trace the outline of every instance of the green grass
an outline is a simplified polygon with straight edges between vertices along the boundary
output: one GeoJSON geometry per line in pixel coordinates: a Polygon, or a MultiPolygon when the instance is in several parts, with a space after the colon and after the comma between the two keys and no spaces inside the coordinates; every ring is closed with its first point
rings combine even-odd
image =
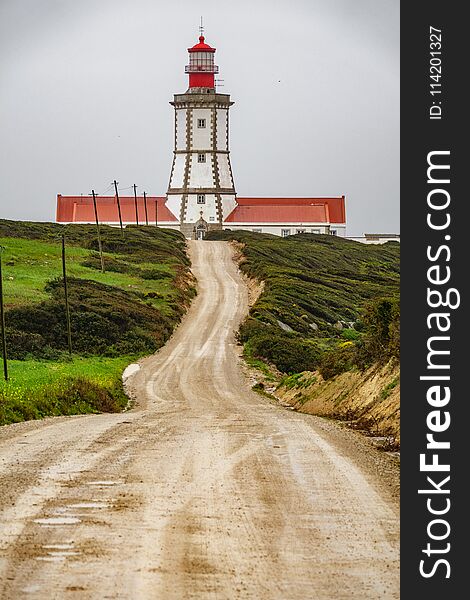
{"type": "Polygon", "coordinates": [[[382,389],[380,395],[383,400],[387,399],[390,395],[395,387],[399,384],[400,380],[399,376],[395,378],[388,384],[382,389]]]}
{"type": "Polygon", "coordinates": [[[7,424],[24,420],[41,418],[45,416],[52,416],[82,413],[111,412],[122,410],[128,402],[122,390],[121,377],[123,370],[135,358],[129,355],[115,358],[89,357],[91,358],[75,357],[69,360],[59,361],[15,360],[9,362],[9,381],[0,380],[0,424],[7,424]]]}
{"type": "Polygon", "coordinates": [[[209,232],[206,239],[235,241],[241,244],[243,257],[239,267],[249,277],[265,281],[264,290],[250,310],[250,314],[240,328],[240,339],[250,350],[251,356],[272,363],[282,372],[290,374],[305,370],[315,370],[321,362],[324,354],[345,340],[360,345],[364,336],[364,312],[368,304],[384,297],[395,299],[399,293],[400,267],[400,248],[398,244],[368,245],[328,235],[303,234],[282,238],[275,236],[244,231],[234,232],[226,230],[209,232]],[[288,325],[292,331],[284,331],[278,322],[288,325]]]}
{"type": "Polygon", "coordinates": [[[68,377],[85,377],[97,384],[104,386],[114,384],[116,377],[120,377],[124,368],[136,358],[132,356],[124,356],[116,358],[96,357],[86,357],[73,356],[71,360],[53,361],[25,360],[14,360],[8,361],[9,373],[9,379],[6,383],[2,377],[0,381],[0,395],[14,397],[25,398],[31,393],[45,385],[51,384],[68,377]]]}
{"type": "Polygon", "coordinates": [[[279,383],[279,387],[282,386],[288,389],[297,388],[305,388],[316,383],[318,377],[312,376],[306,376],[305,372],[300,372],[292,375],[283,377],[279,383]]]}
{"type": "Polygon", "coordinates": [[[246,363],[250,366],[262,372],[264,376],[267,381],[276,381],[277,377],[273,374],[272,370],[268,364],[262,360],[254,356],[253,355],[248,345],[244,345],[244,351],[243,356],[246,363]]]}
{"type": "MultiPolygon", "coordinates": [[[[0,244],[3,248],[4,298],[6,308],[32,303],[36,303],[49,298],[49,294],[44,289],[48,281],[62,276],[61,247],[58,241],[54,243],[35,239],[31,240],[8,237],[0,238],[0,244]]],[[[75,246],[68,246],[66,250],[68,276],[96,281],[111,286],[118,287],[140,292],[144,294],[156,293],[163,298],[150,298],[151,303],[160,309],[175,297],[175,290],[172,284],[172,270],[170,264],[155,264],[148,262],[140,263],[138,268],[142,271],[146,269],[155,269],[170,276],[160,279],[147,280],[133,274],[108,271],[104,273],[97,269],[81,265],[93,255],[90,250],[75,246]]],[[[132,262],[120,260],[124,268],[136,269],[132,262]]],[[[105,253],[105,264],[115,259],[115,254],[105,253]]]]}
{"type": "Polygon", "coordinates": [[[164,344],[181,318],[195,293],[190,274],[185,239],[179,232],[153,227],[127,227],[123,236],[119,229],[106,226],[101,228],[106,272],[101,273],[96,227],[89,225],[67,225],[0,220],[0,242],[2,252],[7,348],[9,359],[10,381],[0,383],[0,424],[54,415],[123,410],[127,402],[122,386],[121,375],[126,365],[137,357],[152,353],[164,344]],[[73,358],[69,359],[67,352],[67,338],[61,254],[61,234],[65,236],[73,358]]]}

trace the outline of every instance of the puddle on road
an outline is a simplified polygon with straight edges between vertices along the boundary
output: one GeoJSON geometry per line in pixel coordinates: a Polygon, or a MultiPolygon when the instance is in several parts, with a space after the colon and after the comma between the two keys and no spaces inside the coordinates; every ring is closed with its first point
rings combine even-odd
{"type": "Polygon", "coordinates": [[[62,562],[66,560],[66,556],[45,556],[41,557],[36,557],[36,559],[34,560],[45,562],[62,562]]]}
{"type": "Polygon", "coordinates": [[[45,526],[68,525],[76,524],[82,522],[78,517],[70,516],[64,516],[62,517],[50,517],[35,519],[34,522],[41,525],[45,526]]]}
{"type": "Polygon", "coordinates": [[[42,587],[41,585],[37,584],[32,584],[21,589],[21,592],[26,593],[35,593],[40,591],[42,587]]]}
{"type": "Polygon", "coordinates": [[[123,483],[122,481],[103,480],[101,481],[93,481],[87,482],[87,485],[96,486],[110,486],[119,485],[123,483]]]}
{"type": "Polygon", "coordinates": [[[66,507],[66,510],[71,509],[102,509],[109,508],[110,504],[106,502],[97,501],[93,501],[91,502],[84,502],[71,504],[66,507]]]}
{"type": "Polygon", "coordinates": [[[46,555],[36,557],[36,560],[40,561],[53,562],[63,562],[67,558],[72,556],[76,556],[80,555],[80,552],[74,548],[74,541],[67,541],[63,543],[53,544],[46,544],[42,546],[42,550],[46,550],[46,555]]]}

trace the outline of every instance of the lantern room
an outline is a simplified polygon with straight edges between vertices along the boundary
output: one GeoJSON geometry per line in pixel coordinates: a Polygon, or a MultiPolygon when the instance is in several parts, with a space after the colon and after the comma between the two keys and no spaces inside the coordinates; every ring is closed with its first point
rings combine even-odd
{"type": "Polygon", "coordinates": [[[205,39],[202,34],[199,38],[199,43],[188,49],[189,55],[189,65],[186,64],[185,71],[189,76],[189,87],[190,91],[196,88],[204,88],[215,89],[214,75],[218,73],[218,66],[214,64],[214,57],[216,49],[211,47],[205,43],[205,39]]]}

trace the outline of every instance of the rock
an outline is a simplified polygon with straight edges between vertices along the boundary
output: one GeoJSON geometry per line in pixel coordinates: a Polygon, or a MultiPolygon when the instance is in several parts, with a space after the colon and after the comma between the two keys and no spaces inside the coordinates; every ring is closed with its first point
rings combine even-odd
{"type": "Polygon", "coordinates": [[[279,320],[277,320],[278,325],[282,328],[281,329],[287,332],[293,332],[294,330],[288,325],[279,320]]]}
{"type": "Polygon", "coordinates": [[[319,329],[318,325],[314,322],[310,323],[309,322],[309,327],[314,330],[318,330],[319,329]]]}

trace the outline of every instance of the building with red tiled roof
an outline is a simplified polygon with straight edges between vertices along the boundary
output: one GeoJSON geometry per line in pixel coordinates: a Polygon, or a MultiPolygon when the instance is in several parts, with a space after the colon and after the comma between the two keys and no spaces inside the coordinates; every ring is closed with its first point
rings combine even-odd
{"type": "MultiPolygon", "coordinates": [[[[96,196],[97,210],[99,222],[111,225],[120,225],[119,208],[121,213],[123,225],[139,223],[144,224],[166,226],[177,226],[178,222],[176,218],[168,209],[166,205],[166,197],[147,196],[144,200],[143,196],[137,196],[137,213],[136,209],[136,201],[134,196],[119,196],[119,207],[116,196],[96,196]]],[[[57,201],[56,221],[60,222],[95,223],[95,218],[92,196],[65,196],[58,194],[57,201]]]]}
{"type": "MultiPolygon", "coordinates": [[[[328,233],[344,236],[346,227],[345,197],[237,197],[230,160],[229,137],[229,110],[233,103],[228,94],[217,93],[214,80],[219,68],[214,63],[216,49],[207,44],[202,34],[197,44],[188,49],[190,63],[184,68],[189,77],[188,88],[184,94],[175,94],[171,104],[175,111],[173,160],[166,197],[120,197],[120,207],[116,197],[103,196],[96,199],[99,222],[113,224],[148,223],[178,229],[188,238],[201,239],[207,231],[225,229],[238,230],[242,229],[285,236],[301,233],[328,233]]],[[[57,221],[86,223],[96,221],[92,197],[59,195],[57,199],[57,221]]]]}

